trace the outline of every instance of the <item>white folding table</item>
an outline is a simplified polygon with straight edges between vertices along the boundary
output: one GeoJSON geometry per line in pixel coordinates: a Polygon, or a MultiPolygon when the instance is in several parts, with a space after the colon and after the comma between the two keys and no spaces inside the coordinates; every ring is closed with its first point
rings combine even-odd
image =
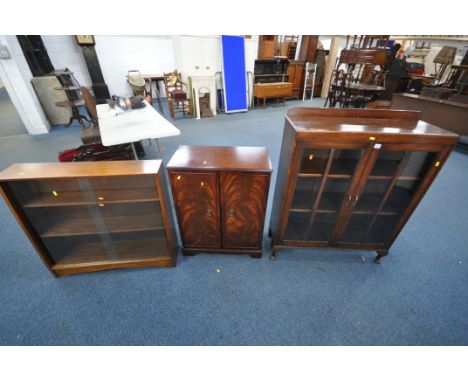
{"type": "Polygon", "coordinates": [[[97,105],[97,110],[101,139],[103,146],[110,146],[128,143],[132,144],[133,151],[136,159],[138,159],[133,143],[145,139],[157,141],[160,138],[180,135],[180,130],[176,127],[151,106],[145,101],[146,107],[139,109],[135,109],[119,114],[107,104],[103,104],[97,105]]]}

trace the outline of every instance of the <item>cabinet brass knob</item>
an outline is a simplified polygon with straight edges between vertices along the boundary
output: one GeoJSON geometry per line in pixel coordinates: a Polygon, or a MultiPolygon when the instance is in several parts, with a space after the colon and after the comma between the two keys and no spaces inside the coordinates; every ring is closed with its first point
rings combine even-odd
{"type": "Polygon", "coordinates": [[[206,66],[206,69],[209,70],[210,68],[210,66],[206,66]]]}
{"type": "Polygon", "coordinates": [[[199,66],[194,66],[196,67],[194,68],[198,70],[199,68],[199,66]]]}

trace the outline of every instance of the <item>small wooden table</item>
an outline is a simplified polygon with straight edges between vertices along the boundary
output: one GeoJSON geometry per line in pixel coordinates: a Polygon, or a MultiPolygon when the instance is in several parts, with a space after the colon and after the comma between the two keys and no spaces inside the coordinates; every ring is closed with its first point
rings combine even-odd
{"type": "MultiPolygon", "coordinates": [[[[253,91],[254,99],[257,98],[257,106],[258,104],[258,99],[263,97],[263,106],[266,107],[266,98],[283,98],[283,102],[285,105],[285,98],[292,96],[293,88],[293,83],[285,82],[276,82],[272,83],[255,83],[253,91]]],[[[254,101],[253,106],[256,105],[254,101]]]]}

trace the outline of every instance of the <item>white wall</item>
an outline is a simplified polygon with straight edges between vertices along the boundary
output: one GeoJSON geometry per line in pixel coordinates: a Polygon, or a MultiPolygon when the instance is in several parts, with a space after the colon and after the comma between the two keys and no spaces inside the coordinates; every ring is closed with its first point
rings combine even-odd
{"type": "Polygon", "coordinates": [[[34,90],[31,83],[32,75],[16,36],[8,36],[4,35],[0,37],[0,43],[8,48],[11,55],[11,59],[0,60],[0,77],[23,123],[30,134],[39,134],[49,132],[50,125],[34,90]]]}
{"type": "Polygon", "coordinates": [[[127,70],[140,70],[141,74],[160,74],[174,70],[174,57],[171,36],[95,36],[97,54],[104,78],[111,94],[122,95],[125,93],[131,94],[131,89],[126,80],[127,70]]]}
{"type": "Polygon", "coordinates": [[[92,83],[89,76],[80,47],[76,43],[74,36],[66,35],[67,36],[59,35],[41,35],[43,41],[53,65],[56,70],[67,68],[71,70],[79,83],[83,86],[90,87],[92,83]]]}

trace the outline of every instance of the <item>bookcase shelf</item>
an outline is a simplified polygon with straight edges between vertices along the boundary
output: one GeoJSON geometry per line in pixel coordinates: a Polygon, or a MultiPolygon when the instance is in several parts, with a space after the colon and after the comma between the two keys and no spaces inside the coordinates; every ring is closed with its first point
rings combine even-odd
{"type": "Polygon", "coordinates": [[[148,161],[136,161],[26,164],[16,164],[0,173],[0,187],[2,195],[49,270],[56,276],[119,268],[131,268],[151,266],[175,266],[177,246],[165,175],[160,160],[148,161]]]}

